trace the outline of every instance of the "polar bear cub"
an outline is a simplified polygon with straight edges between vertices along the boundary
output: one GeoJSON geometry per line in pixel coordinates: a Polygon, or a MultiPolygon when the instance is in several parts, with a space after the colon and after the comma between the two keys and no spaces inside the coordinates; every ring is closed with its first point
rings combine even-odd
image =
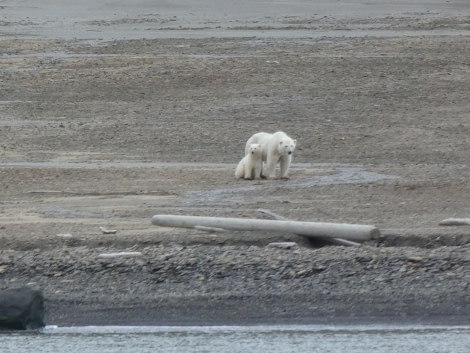
{"type": "Polygon", "coordinates": [[[288,172],[291,162],[293,153],[295,149],[297,141],[291,138],[282,131],[278,131],[273,134],[262,132],[257,133],[250,137],[247,142],[245,151],[247,152],[252,144],[259,144],[261,147],[262,161],[265,162],[262,171],[262,176],[268,178],[273,178],[274,176],[276,166],[279,162],[281,171],[280,176],[282,178],[288,178],[288,172]]]}
{"type": "Polygon", "coordinates": [[[252,179],[261,178],[262,163],[261,148],[259,144],[254,143],[249,145],[246,149],[246,153],[245,157],[241,160],[237,166],[235,171],[235,175],[237,178],[252,179]]]}

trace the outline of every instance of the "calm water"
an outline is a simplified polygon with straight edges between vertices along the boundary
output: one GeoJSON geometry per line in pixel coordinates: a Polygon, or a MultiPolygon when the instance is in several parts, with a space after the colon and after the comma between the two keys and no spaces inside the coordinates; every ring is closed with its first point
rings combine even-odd
{"type": "Polygon", "coordinates": [[[437,326],[333,326],[312,325],[314,326],[252,326],[144,327],[107,326],[71,327],[58,327],[50,326],[38,333],[0,333],[0,352],[5,353],[61,352],[72,353],[97,352],[101,353],[130,352],[136,353],[151,352],[191,352],[226,353],[268,352],[272,353],[283,352],[311,352],[334,353],[338,352],[359,353],[371,352],[378,353],[412,352],[427,353],[470,353],[470,326],[455,326],[451,327],[437,326]]]}

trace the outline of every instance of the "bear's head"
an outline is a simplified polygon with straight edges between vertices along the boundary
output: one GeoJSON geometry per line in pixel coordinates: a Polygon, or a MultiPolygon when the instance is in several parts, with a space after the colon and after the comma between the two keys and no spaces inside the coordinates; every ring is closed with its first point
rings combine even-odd
{"type": "Polygon", "coordinates": [[[279,154],[284,155],[290,155],[294,152],[296,145],[296,140],[294,139],[288,138],[284,138],[279,141],[278,150],[279,154]]]}
{"type": "Polygon", "coordinates": [[[259,156],[261,153],[261,148],[260,144],[250,144],[248,151],[248,153],[254,156],[259,156]]]}

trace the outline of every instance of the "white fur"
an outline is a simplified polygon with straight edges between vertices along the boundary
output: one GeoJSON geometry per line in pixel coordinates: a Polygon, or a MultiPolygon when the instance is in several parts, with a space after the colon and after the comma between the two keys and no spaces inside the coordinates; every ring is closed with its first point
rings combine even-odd
{"type": "Polygon", "coordinates": [[[235,171],[235,175],[237,178],[252,179],[261,178],[262,161],[261,150],[261,146],[258,144],[250,144],[247,148],[245,157],[241,160],[237,166],[235,171]]]}
{"type": "Polygon", "coordinates": [[[256,143],[261,145],[263,162],[265,162],[262,173],[264,177],[270,178],[274,177],[276,165],[280,162],[281,175],[280,173],[281,178],[288,178],[288,171],[291,163],[293,151],[295,150],[296,144],[296,140],[291,138],[281,131],[279,131],[273,134],[262,132],[257,133],[250,137],[247,142],[245,151],[247,152],[251,144],[256,143]]]}

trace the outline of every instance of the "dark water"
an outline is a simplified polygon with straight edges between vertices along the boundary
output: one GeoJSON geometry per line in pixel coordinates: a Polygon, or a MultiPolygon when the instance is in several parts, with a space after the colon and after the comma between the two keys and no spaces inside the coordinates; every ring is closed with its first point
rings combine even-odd
{"type": "Polygon", "coordinates": [[[368,352],[381,353],[403,352],[428,353],[470,353],[470,326],[328,326],[320,325],[294,326],[227,326],[167,327],[163,326],[145,327],[134,326],[130,327],[120,326],[59,327],[49,326],[41,332],[31,333],[8,333],[0,334],[0,349],[2,353],[64,352],[68,353],[97,352],[101,353],[116,352],[131,352],[135,353],[152,352],[187,352],[228,353],[267,352],[274,353],[281,352],[364,353],[368,352]]]}

